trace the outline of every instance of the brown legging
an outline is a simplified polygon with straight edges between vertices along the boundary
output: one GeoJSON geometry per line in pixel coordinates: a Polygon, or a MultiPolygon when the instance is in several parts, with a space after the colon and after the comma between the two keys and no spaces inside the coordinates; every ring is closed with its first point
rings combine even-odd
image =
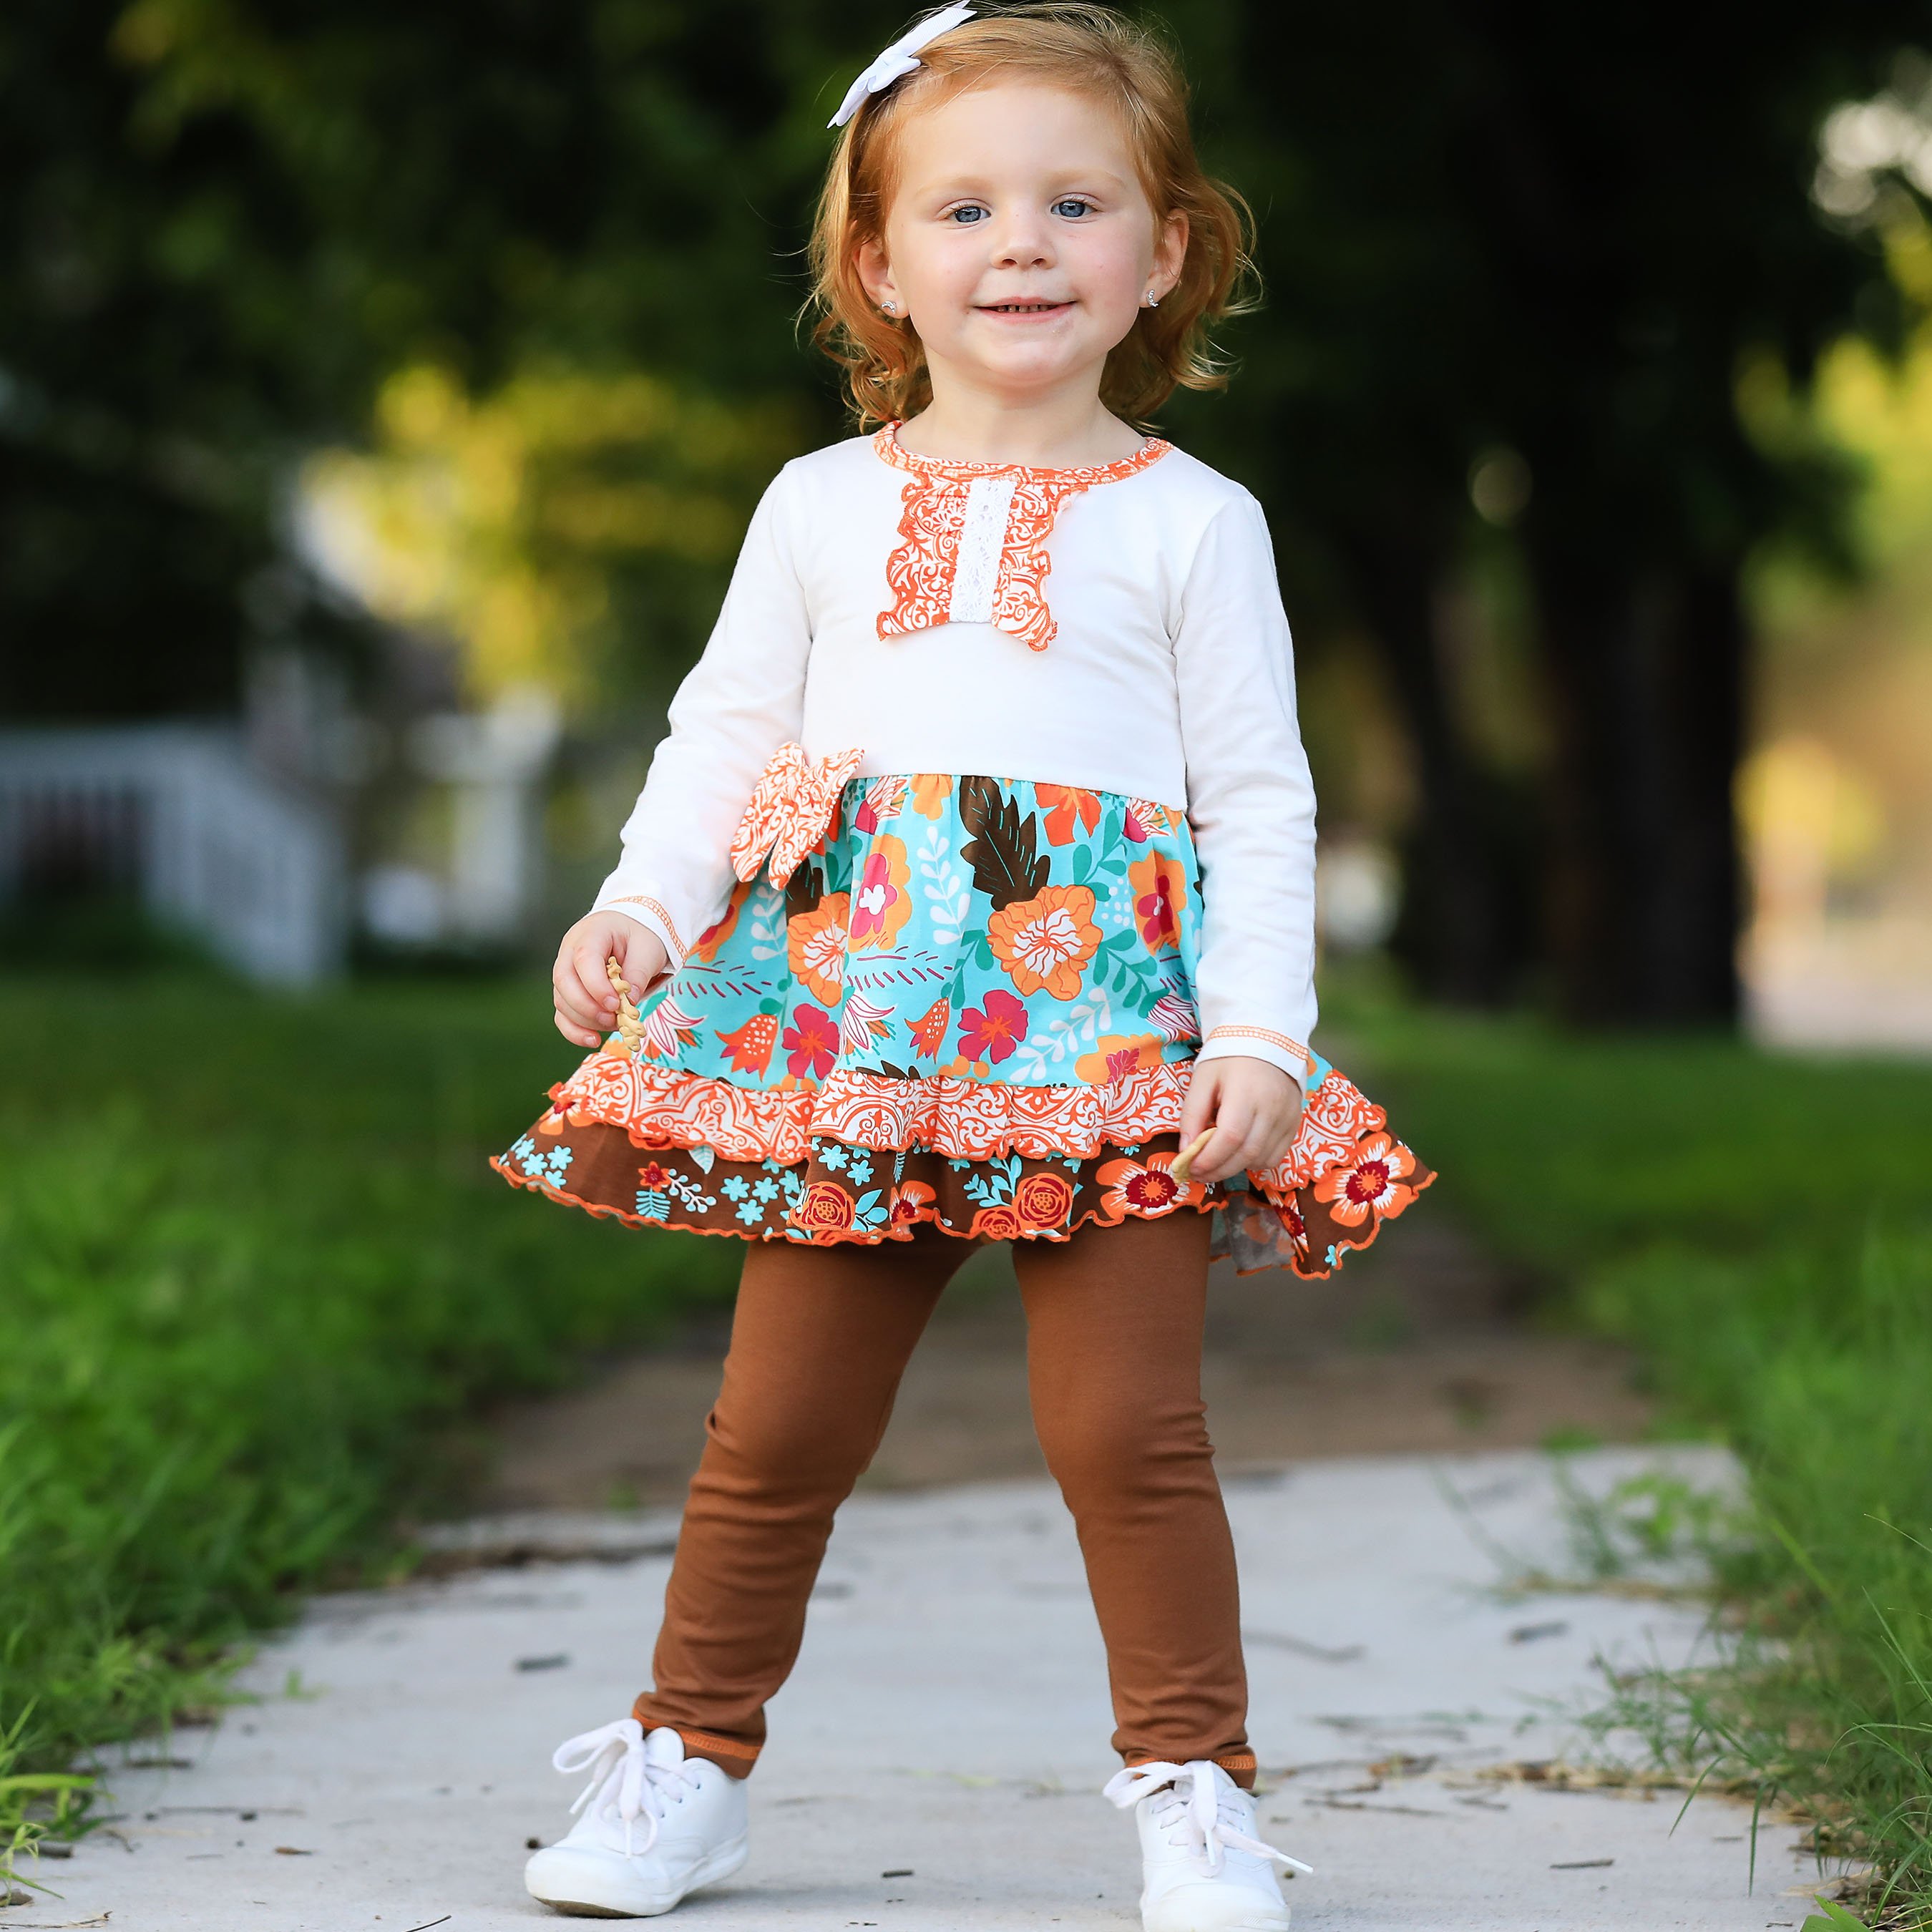
{"type": "MultiPolygon", "coordinates": [[[[1034,1420],[1048,1466],[1073,1515],[1107,1653],[1117,1727],[1112,1742],[1126,1762],[1215,1758],[1243,1785],[1252,1784],[1234,1556],[1204,1424],[1199,1375],[1209,1232],[1207,1214],[1184,1210],[1160,1218],[1085,1226],[1064,1242],[1018,1239],[1011,1245],[1028,1322],[1028,1375],[1034,1420]]],[[[721,1390],[685,1511],[653,1664],[656,1686],[634,1708],[645,1726],[673,1726],[689,1750],[745,1775],[766,1737],[764,1706],[790,1671],[832,1519],[881,1440],[903,1370],[950,1277],[978,1245],[926,1226],[911,1240],[872,1246],[755,1243],[747,1250],[721,1390]]]]}

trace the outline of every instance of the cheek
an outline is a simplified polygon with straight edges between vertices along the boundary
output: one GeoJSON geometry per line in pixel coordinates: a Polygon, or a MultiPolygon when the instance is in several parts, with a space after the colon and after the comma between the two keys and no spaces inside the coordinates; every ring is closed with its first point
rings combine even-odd
{"type": "Polygon", "coordinates": [[[1090,309],[1118,319],[1132,320],[1150,272],[1150,265],[1131,242],[1124,238],[1102,236],[1082,250],[1076,271],[1082,296],[1090,309]]]}
{"type": "Polygon", "coordinates": [[[912,304],[947,304],[964,299],[970,294],[982,271],[982,262],[960,238],[943,233],[922,235],[895,250],[892,260],[896,278],[912,304]]]}

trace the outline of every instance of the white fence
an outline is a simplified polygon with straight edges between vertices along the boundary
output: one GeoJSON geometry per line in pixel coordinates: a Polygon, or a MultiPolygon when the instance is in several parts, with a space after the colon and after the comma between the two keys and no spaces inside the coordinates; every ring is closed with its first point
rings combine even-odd
{"type": "Polygon", "coordinates": [[[249,762],[238,730],[170,724],[133,727],[0,731],[0,902],[14,898],[40,874],[68,865],[134,892],[155,916],[196,932],[234,968],[258,982],[302,986],[326,978],[340,968],[346,940],[346,912],[341,836],[327,814],[275,784],[249,762]]]}

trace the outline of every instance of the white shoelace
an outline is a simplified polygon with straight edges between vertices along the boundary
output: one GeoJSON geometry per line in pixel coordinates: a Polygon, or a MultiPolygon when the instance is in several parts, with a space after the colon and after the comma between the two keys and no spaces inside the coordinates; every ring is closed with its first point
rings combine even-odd
{"type": "Polygon", "coordinates": [[[1155,1823],[1163,1829],[1179,1823],[1184,1828],[1185,1838],[1169,1837],[1169,1844],[1190,1843],[1203,1855],[1210,1872],[1218,1871],[1226,1850],[1238,1850],[1278,1862],[1304,1875],[1311,1875],[1314,1868],[1240,1830],[1238,1821],[1244,1814],[1217,1791],[1214,1766],[1210,1760],[1194,1760],[1184,1764],[1157,1760],[1124,1768],[1109,1780],[1102,1794],[1119,1808],[1130,1808],[1142,1799],[1164,1792],[1167,1798],[1153,1813],[1155,1823]],[[1178,1788],[1184,1781],[1190,1788],[1184,1798],[1178,1788]]]}
{"type": "Polygon", "coordinates": [[[668,1787],[698,1782],[686,1764],[658,1762],[647,1756],[642,1726],[635,1718],[628,1718],[574,1737],[557,1748],[552,1760],[556,1770],[568,1775],[590,1768],[590,1780],[570,1810],[573,1816],[590,1804],[606,1815],[614,1814],[624,1825],[626,1856],[648,1854],[658,1836],[668,1787]],[[642,1846],[632,1844],[635,1822],[641,1816],[649,1821],[642,1846]]]}

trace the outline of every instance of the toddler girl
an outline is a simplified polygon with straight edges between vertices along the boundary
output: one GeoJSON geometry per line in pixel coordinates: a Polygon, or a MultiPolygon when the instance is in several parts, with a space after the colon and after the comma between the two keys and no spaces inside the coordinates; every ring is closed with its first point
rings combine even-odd
{"type": "Polygon", "coordinates": [[[1313,799],[1296,718],[1290,645],[1262,513],[1243,488],[1135,425],[1174,391],[1222,381],[1202,338],[1245,268],[1240,207],[1198,167],[1178,75],[1160,45],[1108,10],[1048,3],[946,8],[880,57],[848,95],[814,241],[820,340],[843,364],[865,434],[788,464],[758,506],[713,636],[677,694],[614,874],[560,950],[554,980],[558,1028],[590,1054],[498,1167],[508,1180],[604,1216],[747,1239],[730,1349],[670,1574],[650,1689],[628,1716],[562,1746],[558,1768],[591,1773],[574,1829],[529,1862],[529,1890],[563,1912],[650,1916],[738,1869],[746,1856],[745,1784],[765,1738],[764,1706],[790,1671],[834,1514],[880,1442],[902,1369],[948,1278],[981,1243],[1009,1240],[1028,1321],[1030,1393],[1045,1456],[1073,1514],[1108,1656],[1121,1770],[1106,1793],[1138,1819],[1145,1925],[1159,1932],[1286,1927],[1274,1851],[1256,1838],[1234,1561],[1199,1396],[1200,1347],[1210,1256],[1323,1276],[1430,1180],[1358,1090],[1313,1052],[1313,799]]]}

